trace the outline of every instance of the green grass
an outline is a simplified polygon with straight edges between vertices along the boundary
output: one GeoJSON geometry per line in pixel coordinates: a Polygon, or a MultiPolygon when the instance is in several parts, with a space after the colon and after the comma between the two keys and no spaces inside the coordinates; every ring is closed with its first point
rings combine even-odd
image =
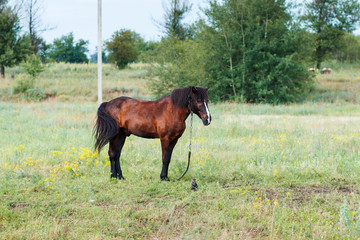
{"type": "MultiPolygon", "coordinates": [[[[49,64],[45,70],[36,81],[36,87],[38,87],[51,96],[50,98],[56,97],[56,101],[66,102],[81,101],[79,102],[97,101],[97,65],[92,63],[90,64],[59,64],[49,64]]],[[[104,100],[109,100],[123,94],[135,97],[151,98],[145,84],[148,76],[147,65],[143,64],[132,64],[124,70],[119,71],[112,65],[108,64],[104,64],[103,71],[103,90],[104,100]]],[[[13,87],[17,85],[17,79],[25,78],[25,75],[20,67],[7,69],[7,78],[0,85],[0,100],[7,101],[19,101],[19,94],[13,94],[13,87]],[[10,79],[10,72],[15,72],[15,80],[10,79]]]]}
{"type": "Polygon", "coordinates": [[[360,72],[359,63],[350,64],[348,63],[342,63],[335,61],[330,61],[322,64],[325,67],[329,67],[333,70],[331,74],[317,74],[315,80],[315,84],[314,89],[307,98],[308,101],[319,102],[343,102],[360,103],[360,98],[359,94],[360,90],[360,72]]]}
{"type": "MultiPolygon", "coordinates": [[[[56,65],[46,71],[39,81],[44,91],[48,91],[47,84],[57,78],[55,86],[59,95],[39,103],[18,102],[15,95],[0,103],[0,199],[0,239],[225,239],[355,239],[360,237],[359,185],[360,181],[360,105],[342,101],[334,103],[310,103],[277,106],[224,103],[209,106],[213,119],[210,126],[204,127],[198,118],[194,117],[192,148],[192,160],[189,171],[181,181],[173,181],[185,171],[190,131],[187,129],[175,148],[169,171],[170,182],[161,182],[159,177],[161,169],[161,152],[159,140],[149,140],[132,136],[127,139],[120,161],[126,181],[110,180],[110,170],[106,148],[99,156],[92,151],[93,141],[91,134],[97,107],[93,88],[88,101],[81,83],[92,85],[88,65],[56,65]],[[76,68],[73,77],[78,80],[73,87],[73,92],[64,86],[71,86],[71,76],[66,69],[76,68]],[[201,190],[194,192],[190,190],[191,178],[196,178],[201,190]],[[56,76],[46,72],[59,70],[56,76]],[[64,100],[60,94],[68,95],[68,100],[64,100]]],[[[139,69],[135,67],[121,71],[109,70],[109,89],[114,86],[129,94],[146,95],[146,77],[143,66],[139,69]],[[124,91],[123,86],[134,91],[124,91]]],[[[11,80],[1,82],[1,89],[8,89],[7,84],[12,84],[11,80]]]]}

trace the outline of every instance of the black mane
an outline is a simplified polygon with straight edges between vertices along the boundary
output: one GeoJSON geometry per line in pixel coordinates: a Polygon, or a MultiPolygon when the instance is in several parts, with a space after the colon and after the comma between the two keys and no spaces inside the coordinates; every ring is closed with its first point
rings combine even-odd
{"type": "Polygon", "coordinates": [[[173,91],[170,95],[171,100],[173,104],[179,107],[187,107],[189,102],[189,95],[191,98],[192,89],[194,88],[196,89],[195,94],[197,96],[201,97],[202,100],[208,100],[207,89],[205,88],[199,87],[195,87],[191,86],[189,87],[181,88],[173,90],[173,91]]]}

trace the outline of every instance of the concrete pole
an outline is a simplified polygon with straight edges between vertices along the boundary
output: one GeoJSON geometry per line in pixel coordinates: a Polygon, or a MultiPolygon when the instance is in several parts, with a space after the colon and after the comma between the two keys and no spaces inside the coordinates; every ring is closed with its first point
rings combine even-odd
{"type": "Polygon", "coordinates": [[[102,0],[98,0],[98,59],[97,57],[98,63],[98,104],[100,105],[102,102],[102,8],[102,0]]]}

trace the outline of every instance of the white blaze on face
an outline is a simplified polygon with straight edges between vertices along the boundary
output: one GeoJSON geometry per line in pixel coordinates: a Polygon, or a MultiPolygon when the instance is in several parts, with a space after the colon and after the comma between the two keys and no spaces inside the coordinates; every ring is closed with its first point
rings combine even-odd
{"type": "Polygon", "coordinates": [[[210,114],[209,110],[205,101],[204,100],[204,104],[206,111],[208,124],[210,124],[211,120],[210,119],[210,114]]]}

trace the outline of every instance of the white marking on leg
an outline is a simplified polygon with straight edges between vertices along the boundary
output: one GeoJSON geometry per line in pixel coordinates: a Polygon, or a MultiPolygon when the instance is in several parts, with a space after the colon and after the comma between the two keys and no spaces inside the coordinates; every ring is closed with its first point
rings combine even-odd
{"type": "Polygon", "coordinates": [[[207,106],[206,102],[204,100],[204,104],[206,111],[207,115],[207,119],[209,125],[210,123],[210,113],[207,106]]]}

